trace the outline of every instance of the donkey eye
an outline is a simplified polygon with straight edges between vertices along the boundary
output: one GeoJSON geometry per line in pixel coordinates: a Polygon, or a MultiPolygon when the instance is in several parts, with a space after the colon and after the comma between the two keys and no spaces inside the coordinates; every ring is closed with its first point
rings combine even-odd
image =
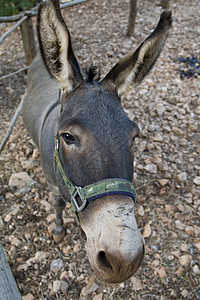
{"type": "Polygon", "coordinates": [[[64,140],[66,144],[72,144],[75,140],[75,139],[71,134],[67,133],[65,133],[61,134],[61,135],[64,140]]]}

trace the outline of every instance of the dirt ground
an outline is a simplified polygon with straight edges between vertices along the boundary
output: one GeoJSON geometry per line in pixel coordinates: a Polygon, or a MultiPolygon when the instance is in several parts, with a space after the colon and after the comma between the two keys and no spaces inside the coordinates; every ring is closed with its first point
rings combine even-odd
{"type": "MultiPolygon", "coordinates": [[[[137,202],[135,210],[138,225],[145,239],[146,247],[145,260],[136,274],[130,279],[118,285],[106,285],[101,283],[94,277],[84,249],[85,238],[68,205],[65,211],[65,225],[67,229],[67,235],[61,244],[55,244],[51,236],[54,213],[51,204],[51,196],[39,165],[39,156],[24,127],[20,115],[9,141],[0,157],[0,242],[4,249],[16,281],[24,300],[39,299],[91,299],[95,300],[168,299],[200,299],[200,139],[200,66],[198,60],[200,60],[200,0],[171,0],[170,5],[173,12],[173,25],[164,49],[153,70],[138,88],[123,98],[123,105],[128,116],[138,124],[141,129],[141,136],[135,142],[135,184],[137,191],[137,202]],[[36,182],[33,187],[20,191],[12,189],[9,183],[10,175],[24,171],[36,182]]],[[[138,10],[134,37],[128,39],[126,35],[129,1],[90,0],[86,3],[71,7],[63,10],[72,38],[75,52],[83,69],[94,63],[100,68],[103,76],[117,61],[142,41],[155,27],[162,9],[158,6],[159,1],[138,0],[138,10]]],[[[23,72],[12,77],[0,81],[0,109],[1,113],[0,134],[2,141],[10,121],[25,90],[27,75],[23,72]]],[[[11,34],[0,47],[0,77],[15,71],[26,65],[19,30],[11,34]]],[[[9,28],[12,24],[0,24],[0,36],[9,28]]]]}

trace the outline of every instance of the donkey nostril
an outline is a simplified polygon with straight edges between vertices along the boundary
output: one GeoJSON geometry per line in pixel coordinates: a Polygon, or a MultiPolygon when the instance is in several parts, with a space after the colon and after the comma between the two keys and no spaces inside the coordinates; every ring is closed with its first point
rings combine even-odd
{"type": "Polygon", "coordinates": [[[100,264],[100,266],[111,270],[113,271],[113,268],[108,259],[105,252],[104,251],[100,251],[98,254],[98,260],[100,264]]]}

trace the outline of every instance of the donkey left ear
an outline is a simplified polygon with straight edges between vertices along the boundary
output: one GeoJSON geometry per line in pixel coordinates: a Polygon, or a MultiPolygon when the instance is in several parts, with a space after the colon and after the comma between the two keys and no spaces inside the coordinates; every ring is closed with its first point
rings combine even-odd
{"type": "Polygon", "coordinates": [[[154,64],[160,53],[164,45],[170,27],[172,23],[171,11],[165,11],[161,14],[159,22],[153,33],[135,50],[131,52],[116,64],[103,80],[102,83],[108,85],[116,91],[120,95],[128,90],[135,84],[140,83],[150,70],[154,64]]]}
{"type": "Polygon", "coordinates": [[[47,69],[52,77],[57,80],[61,88],[64,93],[68,93],[75,87],[83,80],[80,70],[79,65],[73,51],[71,44],[71,40],[69,32],[61,13],[59,4],[59,0],[49,0],[46,2],[41,4],[39,9],[38,16],[38,34],[41,54],[47,69]]]}

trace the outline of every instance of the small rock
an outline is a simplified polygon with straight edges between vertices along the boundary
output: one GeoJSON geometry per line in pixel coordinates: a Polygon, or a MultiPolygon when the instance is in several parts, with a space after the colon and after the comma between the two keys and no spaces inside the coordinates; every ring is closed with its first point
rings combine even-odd
{"type": "Polygon", "coordinates": [[[23,271],[27,271],[28,267],[28,266],[25,262],[24,264],[20,264],[17,268],[16,271],[18,272],[23,271]]]}
{"type": "Polygon", "coordinates": [[[47,200],[44,200],[40,201],[41,206],[44,207],[45,211],[48,212],[51,210],[51,204],[46,201],[47,200]]]}
{"type": "Polygon", "coordinates": [[[55,226],[55,223],[54,222],[50,224],[47,229],[48,229],[49,234],[52,235],[53,234],[53,230],[55,226]]]}
{"type": "Polygon", "coordinates": [[[185,231],[188,235],[194,235],[195,231],[195,229],[191,226],[186,226],[185,231]]]}
{"type": "Polygon", "coordinates": [[[4,226],[4,222],[1,216],[0,217],[0,228],[1,230],[4,226]]]}
{"type": "Polygon", "coordinates": [[[156,174],[157,172],[157,166],[154,164],[149,164],[145,166],[144,169],[149,172],[153,174],[156,174]]]}
{"type": "Polygon", "coordinates": [[[32,158],[35,159],[39,157],[39,150],[38,149],[34,149],[33,151],[32,158]]]}
{"type": "Polygon", "coordinates": [[[163,135],[162,135],[158,133],[159,134],[157,134],[153,137],[153,141],[156,142],[162,142],[163,140],[163,135]]]}
{"type": "Polygon", "coordinates": [[[176,272],[177,277],[181,277],[182,276],[184,272],[184,268],[182,266],[180,267],[179,268],[176,272]]]}
{"type": "Polygon", "coordinates": [[[62,248],[62,252],[65,256],[66,255],[71,251],[71,247],[67,244],[64,244],[62,248]]]}
{"type": "Polygon", "coordinates": [[[151,132],[157,131],[156,130],[156,126],[152,124],[149,124],[147,128],[148,131],[151,132]]]}
{"type": "Polygon", "coordinates": [[[11,208],[10,214],[13,215],[15,215],[19,212],[20,208],[19,206],[14,204],[11,208]]]}
{"type": "Polygon", "coordinates": [[[86,296],[92,293],[93,292],[94,292],[100,287],[95,283],[94,279],[95,281],[95,277],[96,276],[92,275],[87,284],[81,291],[81,295],[85,297],[86,296]]]}
{"type": "Polygon", "coordinates": [[[187,173],[183,172],[177,175],[177,181],[181,183],[186,181],[187,179],[187,173]]]}
{"type": "Polygon", "coordinates": [[[22,172],[18,173],[12,174],[9,180],[9,187],[12,188],[17,188],[18,190],[23,188],[27,188],[32,186],[36,183],[35,182],[26,172],[22,172]]]}
{"type": "Polygon", "coordinates": [[[22,243],[21,241],[12,235],[9,237],[9,241],[11,242],[11,245],[13,245],[17,247],[20,247],[22,243]]]}
{"type": "Polygon", "coordinates": [[[198,275],[200,275],[200,270],[198,265],[194,265],[193,268],[193,272],[198,275]]]}
{"type": "Polygon", "coordinates": [[[4,220],[7,224],[12,218],[10,214],[7,214],[4,219],[4,220]]]}
{"type": "Polygon", "coordinates": [[[34,300],[35,299],[33,295],[31,293],[27,293],[29,294],[22,296],[22,299],[25,300],[34,300]]]}
{"type": "Polygon", "coordinates": [[[163,104],[162,103],[158,103],[156,107],[156,111],[158,115],[159,116],[160,116],[165,112],[165,108],[163,104]]]}
{"type": "Polygon", "coordinates": [[[62,292],[66,293],[69,287],[69,285],[66,281],[60,280],[57,280],[53,281],[53,291],[56,293],[62,292]]]}
{"type": "Polygon", "coordinates": [[[46,217],[47,222],[50,223],[54,221],[55,219],[55,214],[53,213],[49,215],[46,217]]]}
{"type": "Polygon", "coordinates": [[[163,188],[169,181],[168,179],[167,179],[162,179],[158,180],[158,181],[163,188]]]}
{"type": "Polygon", "coordinates": [[[195,183],[193,184],[200,185],[200,176],[196,176],[198,177],[195,177],[193,181],[195,183]]]}
{"type": "Polygon", "coordinates": [[[13,194],[9,192],[7,194],[6,192],[5,198],[8,200],[12,200],[14,198],[14,194],[13,194]]]}
{"type": "Polygon", "coordinates": [[[69,278],[68,273],[69,272],[65,271],[63,272],[62,272],[60,276],[60,280],[66,281],[67,282],[69,278]]]}
{"type": "Polygon", "coordinates": [[[12,258],[10,259],[14,259],[16,257],[17,253],[17,251],[16,246],[12,245],[14,246],[11,246],[9,253],[9,256],[12,258]]]}
{"type": "Polygon", "coordinates": [[[192,256],[187,254],[182,256],[179,258],[179,261],[182,266],[188,265],[191,261],[192,260],[192,256]]]}
{"type": "Polygon", "coordinates": [[[142,205],[140,205],[138,209],[138,213],[140,216],[144,216],[145,212],[144,213],[144,209],[142,205]]]}
{"type": "Polygon", "coordinates": [[[169,204],[165,204],[165,211],[170,213],[173,214],[174,212],[174,206],[169,204]]]}
{"type": "Polygon", "coordinates": [[[23,168],[29,170],[33,169],[38,166],[38,163],[36,161],[32,160],[24,160],[26,161],[22,161],[21,164],[23,168]]]}
{"type": "Polygon", "coordinates": [[[186,226],[185,224],[178,220],[175,221],[176,228],[180,230],[184,230],[186,226]]]}
{"type": "Polygon", "coordinates": [[[181,292],[181,294],[185,299],[187,297],[189,292],[185,289],[181,292]]]}
{"type": "Polygon", "coordinates": [[[181,251],[186,252],[188,251],[188,245],[186,244],[181,244],[180,249],[181,251]]]}
{"type": "Polygon", "coordinates": [[[46,262],[46,260],[50,255],[50,253],[49,252],[41,251],[37,251],[34,257],[34,260],[37,262],[42,263],[46,262]]]}
{"type": "Polygon", "coordinates": [[[101,294],[97,294],[92,300],[102,300],[103,298],[103,293],[99,293],[101,294]]]}
{"type": "Polygon", "coordinates": [[[146,238],[150,236],[152,232],[151,229],[150,224],[148,224],[144,227],[143,238],[146,238]]]}
{"type": "Polygon", "coordinates": [[[60,259],[56,259],[51,262],[50,266],[50,270],[55,273],[59,271],[63,266],[63,262],[62,259],[58,258],[60,259]]]}
{"type": "Polygon", "coordinates": [[[167,276],[166,272],[164,267],[162,267],[158,270],[157,271],[157,272],[159,276],[161,279],[165,279],[167,276]]]}
{"type": "Polygon", "coordinates": [[[160,261],[157,259],[152,262],[152,266],[156,268],[157,267],[160,265],[160,261]]]}
{"type": "Polygon", "coordinates": [[[198,243],[194,243],[194,245],[198,250],[200,254],[200,242],[198,243]]]}
{"type": "Polygon", "coordinates": [[[140,279],[135,277],[131,277],[131,281],[133,289],[136,291],[143,289],[142,288],[142,283],[140,279]]]}

